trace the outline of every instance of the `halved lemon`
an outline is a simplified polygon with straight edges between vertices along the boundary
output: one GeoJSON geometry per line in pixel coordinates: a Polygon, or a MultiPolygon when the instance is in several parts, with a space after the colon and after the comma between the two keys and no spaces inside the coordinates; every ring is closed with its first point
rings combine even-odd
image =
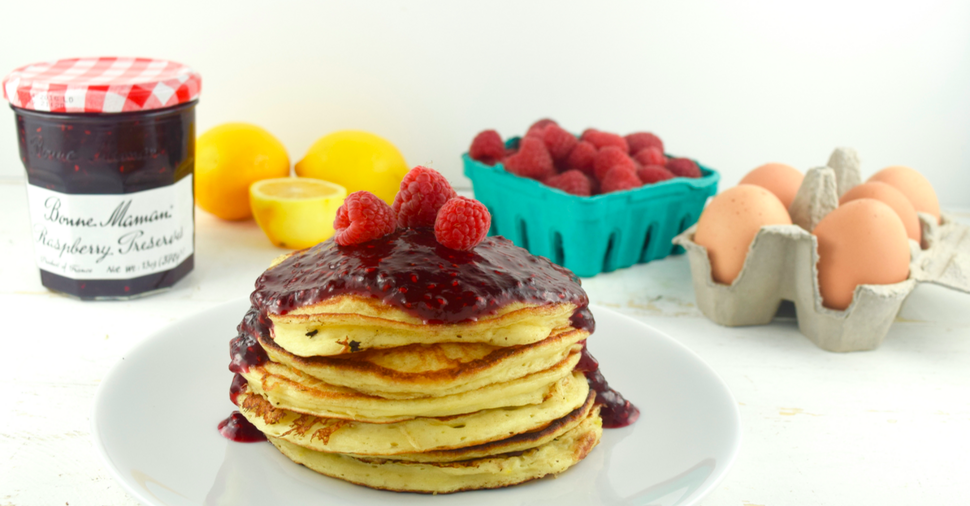
{"type": "Polygon", "coordinates": [[[250,185],[250,202],[253,214],[258,224],[273,244],[282,248],[299,249],[310,247],[331,237],[334,233],[333,223],[338,209],[342,204],[347,195],[347,190],[342,186],[330,182],[317,179],[293,177],[260,180],[250,185]]]}

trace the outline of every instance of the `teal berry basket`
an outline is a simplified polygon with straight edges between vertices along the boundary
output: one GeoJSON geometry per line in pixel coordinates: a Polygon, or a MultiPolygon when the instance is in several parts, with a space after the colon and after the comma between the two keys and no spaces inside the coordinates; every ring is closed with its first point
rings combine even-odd
{"type": "Polygon", "coordinates": [[[501,235],[533,254],[543,256],[583,277],[587,277],[663,258],[684,251],[671,240],[697,221],[708,198],[716,194],[720,174],[714,170],[698,164],[703,174],[701,178],[677,178],[631,190],[586,197],[572,195],[530,179],[506,172],[501,164],[490,166],[472,159],[465,153],[463,157],[465,175],[471,179],[475,196],[493,215],[489,235],[501,235]]]}

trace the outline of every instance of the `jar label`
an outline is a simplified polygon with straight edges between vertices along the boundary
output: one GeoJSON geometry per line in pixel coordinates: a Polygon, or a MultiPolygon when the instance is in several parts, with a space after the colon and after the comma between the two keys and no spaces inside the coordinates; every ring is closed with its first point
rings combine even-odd
{"type": "Polygon", "coordinates": [[[133,193],[104,195],[66,194],[27,184],[28,202],[38,268],[72,279],[129,279],[173,269],[194,252],[193,182],[190,174],[172,185],[133,193]]]}

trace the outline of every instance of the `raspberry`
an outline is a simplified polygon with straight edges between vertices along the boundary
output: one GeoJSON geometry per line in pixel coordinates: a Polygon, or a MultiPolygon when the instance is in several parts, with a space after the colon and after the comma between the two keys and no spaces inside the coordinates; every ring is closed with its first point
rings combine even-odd
{"type": "Polygon", "coordinates": [[[541,180],[555,173],[552,159],[542,139],[537,137],[526,137],[521,140],[518,152],[504,160],[505,169],[511,173],[524,177],[541,180]]]}
{"type": "Polygon", "coordinates": [[[665,166],[667,159],[661,150],[655,147],[647,147],[636,153],[633,158],[643,166],[654,165],[665,166]]]}
{"type": "Polygon", "coordinates": [[[629,146],[629,152],[632,156],[649,147],[657,147],[662,154],[664,149],[662,140],[654,134],[646,132],[638,132],[627,135],[625,138],[629,146]]]}
{"type": "Polygon", "coordinates": [[[544,142],[548,150],[554,161],[558,161],[565,160],[579,141],[575,136],[555,124],[551,124],[544,129],[543,136],[544,142]]]}
{"type": "Polygon", "coordinates": [[[530,126],[525,136],[524,137],[538,136],[541,139],[546,128],[551,125],[558,125],[556,121],[547,118],[539,120],[530,126]]]}
{"type": "Polygon", "coordinates": [[[435,236],[440,244],[452,249],[467,251],[472,249],[485,238],[490,228],[491,218],[489,211],[483,204],[476,200],[464,197],[455,197],[444,204],[441,208],[434,225],[435,236]]]}
{"type": "Polygon", "coordinates": [[[334,239],[336,243],[342,246],[348,246],[358,244],[379,238],[395,231],[397,227],[394,210],[381,199],[366,191],[358,191],[349,195],[338,209],[334,224],[335,234],[334,239]]]}
{"type": "Polygon", "coordinates": [[[561,190],[570,194],[582,196],[590,196],[592,193],[591,183],[589,178],[585,174],[578,170],[573,169],[557,175],[549,177],[543,181],[544,184],[561,190]]]}
{"type": "Polygon", "coordinates": [[[602,132],[594,129],[588,129],[581,135],[581,140],[587,141],[593,144],[598,150],[608,146],[615,146],[623,150],[624,153],[629,153],[629,146],[626,140],[622,137],[616,134],[606,132],[602,132]]]}
{"type": "Polygon", "coordinates": [[[614,167],[619,166],[623,167],[634,173],[637,168],[636,164],[621,148],[614,146],[608,146],[598,151],[594,160],[594,174],[596,178],[602,182],[607,172],[614,167]]]}
{"type": "Polygon", "coordinates": [[[676,176],[661,165],[646,165],[637,170],[637,175],[644,184],[650,184],[674,178],[676,176]]]}
{"type": "Polygon", "coordinates": [[[621,166],[615,166],[607,172],[601,182],[601,187],[602,193],[607,193],[626,190],[642,186],[642,183],[636,174],[634,170],[621,166]]]}
{"type": "Polygon", "coordinates": [[[477,135],[474,139],[469,149],[469,156],[473,159],[487,164],[492,165],[504,158],[505,154],[505,146],[499,134],[494,130],[485,130],[477,135]]]}
{"type": "Polygon", "coordinates": [[[397,223],[400,228],[433,227],[439,210],[448,200],[457,195],[445,178],[435,170],[421,166],[417,166],[406,174],[401,183],[400,189],[395,198],[392,209],[397,213],[397,223]]]}
{"type": "Polygon", "coordinates": [[[596,147],[590,143],[585,141],[580,141],[573,149],[567,158],[565,163],[567,170],[574,169],[579,170],[588,175],[593,175],[593,164],[597,151],[596,147]]]}
{"type": "Polygon", "coordinates": [[[665,167],[676,176],[694,178],[699,178],[703,175],[696,163],[692,160],[685,158],[672,158],[667,161],[665,167]]]}

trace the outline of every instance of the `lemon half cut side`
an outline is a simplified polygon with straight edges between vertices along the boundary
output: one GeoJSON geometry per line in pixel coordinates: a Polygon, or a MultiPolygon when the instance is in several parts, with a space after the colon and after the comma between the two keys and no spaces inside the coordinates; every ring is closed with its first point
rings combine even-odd
{"type": "Polygon", "coordinates": [[[297,249],[308,248],[333,236],[334,232],[333,223],[338,209],[348,194],[344,187],[327,181],[309,178],[289,177],[261,180],[250,185],[250,200],[252,211],[257,223],[274,245],[284,248],[297,249]]]}

